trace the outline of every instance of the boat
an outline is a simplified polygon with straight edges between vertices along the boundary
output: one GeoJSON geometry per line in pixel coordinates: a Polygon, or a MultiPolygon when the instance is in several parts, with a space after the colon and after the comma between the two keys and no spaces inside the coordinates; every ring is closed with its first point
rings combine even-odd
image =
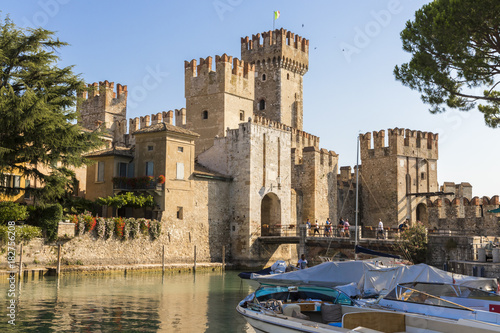
{"type": "Polygon", "coordinates": [[[249,285],[255,289],[259,287],[260,283],[256,281],[252,280],[252,276],[265,276],[277,274],[281,274],[283,273],[297,270],[297,267],[291,265],[287,265],[285,261],[279,260],[272,265],[268,267],[258,271],[248,272],[241,272],[237,275],[243,280],[246,281],[249,285]]]}
{"type": "Polygon", "coordinates": [[[484,290],[467,286],[460,286],[455,284],[437,283],[427,283],[418,282],[414,283],[403,283],[399,284],[389,293],[375,302],[374,303],[375,307],[393,310],[423,314],[431,314],[434,316],[452,319],[467,319],[500,325],[500,296],[494,292],[484,290]]]}
{"type": "Polygon", "coordinates": [[[281,333],[304,332],[315,333],[348,332],[357,333],[362,332],[371,333],[388,332],[451,333],[468,332],[483,333],[500,332],[500,325],[484,323],[468,319],[461,319],[457,320],[417,314],[392,311],[363,306],[338,289],[318,286],[269,286],[262,286],[239,303],[236,309],[257,332],[281,333]]]}

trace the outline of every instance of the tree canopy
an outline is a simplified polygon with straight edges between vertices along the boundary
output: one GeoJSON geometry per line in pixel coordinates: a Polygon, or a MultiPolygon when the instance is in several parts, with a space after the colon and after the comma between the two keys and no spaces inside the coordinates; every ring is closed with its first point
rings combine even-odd
{"type": "MultiPolygon", "coordinates": [[[[42,200],[49,201],[60,198],[74,180],[74,167],[79,167],[89,162],[82,155],[102,144],[96,133],[84,132],[76,122],[77,116],[75,108],[77,99],[76,92],[80,89],[84,89],[84,83],[78,75],[74,74],[72,66],[61,68],[57,66],[59,59],[55,52],[67,44],[54,37],[53,32],[40,28],[19,28],[7,17],[0,25],[0,179],[4,179],[4,175],[12,173],[38,180],[44,187],[32,191],[34,195],[42,200]]],[[[0,186],[0,192],[8,192],[9,186],[0,186]]]]}
{"type": "Polygon", "coordinates": [[[500,69],[500,0],[436,0],[424,6],[416,12],[414,21],[408,21],[401,35],[404,50],[412,54],[410,62],[394,68],[395,77],[405,85],[420,92],[423,101],[431,105],[430,112],[435,113],[444,112],[446,107],[468,112],[477,106],[479,111],[483,113],[486,124],[494,128],[500,126],[500,93],[498,89],[500,69]]]}

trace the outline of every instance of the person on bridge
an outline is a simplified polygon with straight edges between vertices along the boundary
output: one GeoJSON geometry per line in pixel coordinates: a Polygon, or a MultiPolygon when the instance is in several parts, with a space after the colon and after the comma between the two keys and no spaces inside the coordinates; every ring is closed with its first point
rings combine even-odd
{"type": "Polygon", "coordinates": [[[318,222],[316,219],[314,230],[313,237],[317,232],[318,236],[320,235],[320,231],[318,222]]]}
{"type": "Polygon", "coordinates": [[[377,229],[377,237],[376,237],[378,240],[380,236],[383,240],[384,238],[384,228],[383,223],[380,218],[379,221],[377,229]]]}
{"type": "Polygon", "coordinates": [[[348,219],[346,219],[346,221],[344,223],[344,236],[348,238],[350,237],[350,231],[349,229],[350,225],[348,221],[348,219]]]}
{"type": "Polygon", "coordinates": [[[341,217],[338,224],[338,235],[339,237],[343,237],[344,235],[344,225],[345,223],[343,219],[341,217]]]}

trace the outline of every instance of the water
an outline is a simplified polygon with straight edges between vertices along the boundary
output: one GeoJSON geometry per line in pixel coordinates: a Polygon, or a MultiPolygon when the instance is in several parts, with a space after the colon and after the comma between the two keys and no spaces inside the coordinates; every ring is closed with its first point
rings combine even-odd
{"type": "Polygon", "coordinates": [[[7,277],[0,284],[0,296],[2,307],[0,321],[0,332],[218,332],[253,332],[242,316],[235,311],[236,304],[252,291],[246,283],[242,283],[233,270],[223,273],[189,273],[167,274],[162,278],[162,273],[128,273],[127,277],[120,274],[93,276],[62,276],[57,283],[57,278],[31,279],[16,286],[16,313],[15,326],[8,324],[7,308],[9,302],[7,277]]]}

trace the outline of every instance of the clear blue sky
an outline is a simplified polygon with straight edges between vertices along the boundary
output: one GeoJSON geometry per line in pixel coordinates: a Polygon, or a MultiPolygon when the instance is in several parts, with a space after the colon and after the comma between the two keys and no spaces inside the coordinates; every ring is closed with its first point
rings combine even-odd
{"type": "Polygon", "coordinates": [[[281,16],[276,22],[276,28],[285,28],[310,40],[309,71],[304,78],[304,130],[320,137],[320,147],[338,152],[340,166],[356,164],[356,140],[358,133],[397,127],[439,133],[438,179],[440,184],[446,181],[472,183],[474,195],[490,197],[500,192],[498,144],[500,140],[500,129],[494,130],[485,126],[482,115],[477,111],[465,113],[453,111],[438,115],[431,115],[417,92],[403,86],[395,80],[392,72],[395,65],[408,61],[411,56],[402,51],[399,34],[406,22],[414,17],[415,11],[429,1],[409,0],[304,1],[239,0],[174,1],[23,0],[25,1],[2,1],[2,16],[9,14],[18,26],[40,26],[57,32],[57,37],[71,44],[60,52],[63,65],[75,65],[75,69],[88,83],[107,80],[128,85],[129,95],[128,118],[184,107],[184,61],[226,53],[240,58],[240,38],[272,29],[273,11],[280,10],[281,16]]]}

